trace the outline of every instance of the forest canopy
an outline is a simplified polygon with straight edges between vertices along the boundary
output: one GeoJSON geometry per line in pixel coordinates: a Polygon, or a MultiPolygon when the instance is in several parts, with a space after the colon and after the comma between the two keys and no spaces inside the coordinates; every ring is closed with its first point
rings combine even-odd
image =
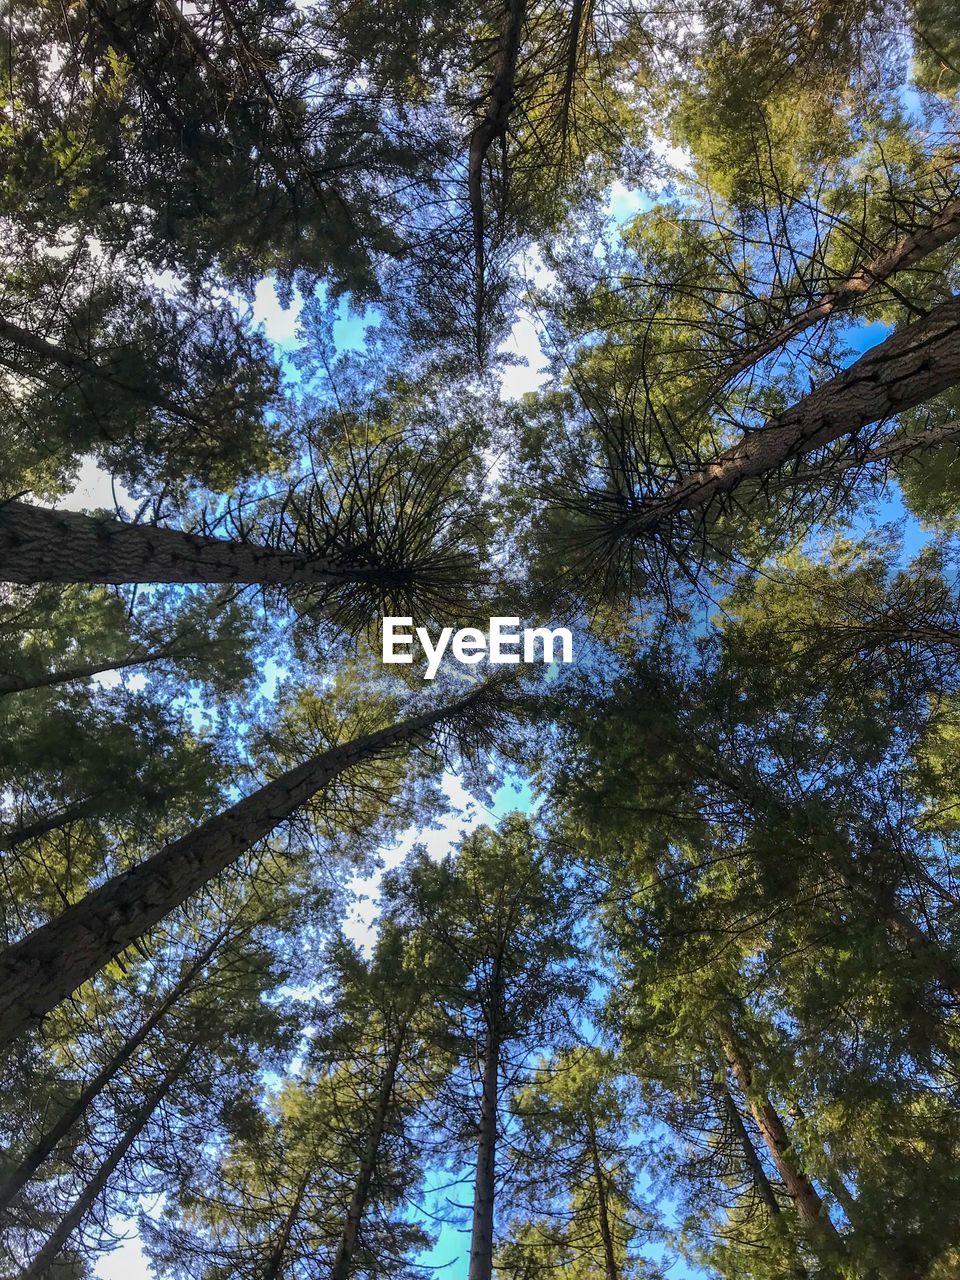
{"type": "Polygon", "coordinates": [[[960,10],[937,0],[507,0],[467,7],[454,0],[3,0],[0,46],[0,1280],[429,1280],[955,1280],[960,1263],[960,10]],[[421,636],[484,635],[496,619],[527,635],[567,637],[556,661],[511,665],[413,644],[404,663],[382,661],[386,618],[421,636]]]}

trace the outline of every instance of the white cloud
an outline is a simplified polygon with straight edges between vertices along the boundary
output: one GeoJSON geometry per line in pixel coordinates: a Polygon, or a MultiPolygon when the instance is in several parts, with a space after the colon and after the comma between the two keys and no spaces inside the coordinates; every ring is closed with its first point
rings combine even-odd
{"type": "Polygon", "coordinates": [[[88,455],[82,459],[75,487],[55,503],[49,504],[72,510],[80,508],[104,508],[110,510],[118,503],[123,510],[132,513],[135,508],[133,500],[119,481],[114,481],[110,473],[103,469],[93,457],[88,455]]]}
{"type": "Polygon", "coordinates": [[[290,305],[286,310],[282,305],[274,281],[268,277],[259,281],[254,294],[252,317],[255,324],[262,327],[267,338],[281,348],[294,349],[300,345],[297,333],[300,315],[304,305],[304,299],[296,289],[290,305]]]}

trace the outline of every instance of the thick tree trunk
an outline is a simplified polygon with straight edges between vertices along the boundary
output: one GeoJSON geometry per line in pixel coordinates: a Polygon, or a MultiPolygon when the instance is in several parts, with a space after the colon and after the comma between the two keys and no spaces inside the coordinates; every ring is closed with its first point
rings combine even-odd
{"type": "Polygon", "coordinates": [[[500,1009],[502,997],[502,981],[500,964],[497,960],[493,969],[491,1010],[484,1053],[483,1076],[468,1280],[492,1280],[493,1266],[496,1151],[499,1118],[498,1112],[500,1051],[500,1009]]]}
{"type": "Polygon", "coordinates": [[[594,1121],[589,1112],[587,1116],[588,1142],[595,1185],[597,1194],[598,1212],[598,1220],[604,1256],[604,1272],[605,1280],[621,1280],[616,1259],[613,1236],[609,1215],[606,1180],[599,1154],[594,1121]]]}
{"type": "Polygon", "coordinates": [[[775,473],[783,464],[867,426],[910,409],[960,381],[960,299],[955,298],[933,309],[925,318],[897,332],[865,354],[848,369],[697,470],[664,496],[649,501],[621,517],[624,534],[638,537],[668,525],[676,517],[688,513],[701,512],[749,478],[775,473]]]}
{"type": "Polygon", "coordinates": [[[384,1132],[394,1085],[408,1025],[404,1022],[398,1029],[382,1075],[376,1103],[359,1172],[330,1274],[330,1280],[348,1280],[351,1265],[376,1165],[380,1145],[384,1132]]]}
{"type": "Polygon", "coordinates": [[[147,861],[112,879],[0,956],[0,1045],[26,1030],[152,927],[240,857],[249,848],[352,765],[428,733],[438,722],[456,715],[478,700],[480,690],[463,699],[330,749],[291,770],[166,847],[147,861]]]}
{"type": "Polygon", "coordinates": [[[46,1130],[0,1187],[0,1210],[6,1209],[24,1186],[80,1121],[90,1106],[105,1088],[117,1075],[173,1007],[191,987],[194,981],[222,943],[226,933],[221,932],[194,960],[187,971],[135,1033],[127,1039],[86,1085],[50,1128],[46,1130]]]}
{"type": "Polygon", "coordinates": [[[917,228],[825,293],[821,297],[753,346],[743,355],[724,367],[713,388],[717,390],[757,365],[760,361],[811,327],[826,320],[836,312],[845,310],[896,273],[912,266],[939,248],[960,236],[960,199],[949,201],[926,225],[917,228]]]}
{"type": "Polygon", "coordinates": [[[147,524],[136,524],[11,501],[0,504],[0,581],[24,583],[71,582],[118,584],[133,583],[225,583],[331,585],[387,580],[389,574],[366,566],[344,564],[332,558],[316,558],[250,543],[229,541],[147,524]]]}
{"type": "Polygon", "coordinates": [[[210,419],[181,405],[177,401],[132,382],[128,382],[109,368],[89,356],[54,343],[23,327],[0,318],[0,342],[6,342],[41,359],[73,373],[80,373],[94,379],[109,383],[138,400],[162,409],[181,420],[195,426],[212,429],[213,424],[210,419]]]}
{"type": "Polygon", "coordinates": [[[33,1261],[21,1272],[19,1280],[38,1280],[47,1275],[73,1233],[90,1211],[111,1177],[130,1150],[164,1099],[181,1076],[196,1048],[192,1043],[186,1051],[167,1072],[156,1088],[151,1092],[138,1109],[119,1141],[33,1261]]]}
{"type": "Polygon", "coordinates": [[[758,1095],[753,1086],[753,1074],[750,1065],[728,1028],[721,1032],[724,1053],[740,1088],[744,1094],[768,1151],[787,1192],[793,1200],[801,1221],[832,1237],[838,1234],[824,1209],[822,1200],[809,1178],[795,1163],[795,1153],[787,1130],[769,1099],[763,1095],[758,1095]]]}

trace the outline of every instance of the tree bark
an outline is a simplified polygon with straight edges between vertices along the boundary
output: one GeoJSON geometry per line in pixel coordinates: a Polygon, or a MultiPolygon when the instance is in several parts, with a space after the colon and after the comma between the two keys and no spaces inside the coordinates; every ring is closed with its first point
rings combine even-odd
{"type": "Polygon", "coordinates": [[[119,584],[136,583],[235,583],[327,586],[387,581],[392,573],[359,564],[347,564],[331,557],[312,557],[252,543],[230,541],[147,524],[131,523],[10,501],[0,504],[0,581],[23,583],[62,582],[119,584]]]}
{"type": "Polygon", "coordinates": [[[485,1048],[471,1241],[468,1280],[491,1280],[493,1269],[493,1238],[495,1195],[496,1151],[498,1124],[499,1071],[501,1043],[500,1010],[502,995],[502,975],[499,957],[494,965],[491,986],[490,1016],[485,1048]]]}
{"type": "Polygon", "coordinates": [[[408,1025],[405,1021],[398,1029],[382,1075],[373,1117],[359,1172],[330,1274],[330,1280],[348,1280],[351,1265],[375,1169],[380,1144],[385,1128],[391,1098],[408,1025]]]}
{"type": "Polygon", "coordinates": [[[605,1280],[620,1280],[619,1271],[616,1260],[613,1237],[609,1219],[606,1182],[599,1154],[594,1121],[592,1115],[588,1113],[586,1118],[588,1133],[588,1142],[592,1167],[598,1200],[598,1219],[604,1255],[605,1280]]]}
{"type": "Polygon", "coordinates": [[[947,203],[926,225],[919,227],[864,265],[756,344],[742,356],[726,365],[712,387],[715,392],[756,365],[767,356],[803,332],[840,311],[847,309],[873,289],[898,272],[914,265],[939,248],[960,236],[960,198],[947,203]]]}
{"type": "Polygon", "coordinates": [[[746,479],[776,472],[784,464],[870,424],[897,415],[925,401],[960,381],[960,299],[954,298],[933,309],[925,318],[895,333],[870,350],[845,371],[700,468],[662,497],[650,499],[622,516],[623,533],[637,537],[661,528],[681,514],[704,511],[713,501],[730,493],[746,479]]]}
{"type": "Polygon", "coordinates": [[[194,960],[187,972],[167,994],[135,1033],[125,1041],[54,1123],[38,1140],[0,1187],[0,1210],[7,1208],[19,1192],[81,1119],[93,1102],[133,1056],[170,1010],[185,993],[222,943],[226,932],[221,932],[194,960]]]}
{"type": "Polygon", "coordinates": [[[723,1051],[739,1086],[746,1098],[752,1114],[780,1177],[797,1210],[798,1216],[805,1225],[814,1227],[832,1237],[837,1237],[837,1232],[823,1208],[823,1202],[809,1178],[795,1163],[795,1155],[788,1132],[769,1098],[754,1090],[752,1068],[727,1027],[721,1033],[723,1051]]]}
{"type": "Polygon", "coordinates": [[[116,876],[0,955],[0,1045],[26,1030],[157,923],[235,861],[299,807],[353,765],[423,735],[441,721],[457,715],[479,699],[482,689],[456,702],[421,714],[328,750],[282,775],[127,872],[116,876]]]}
{"type": "Polygon", "coordinates": [[[140,1106],[119,1141],[33,1261],[21,1272],[19,1280],[39,1280],[49,1272],[74,1231],[90,1211],[111,1177],[148,1123],[159,1106],[183,1073],[196,1047],[192,1043],[140,1106]]]}

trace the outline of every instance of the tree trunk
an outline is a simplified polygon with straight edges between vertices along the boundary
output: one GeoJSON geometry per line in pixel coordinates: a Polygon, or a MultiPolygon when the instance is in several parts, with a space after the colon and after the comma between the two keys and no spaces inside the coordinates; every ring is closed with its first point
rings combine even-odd
{"type": "Polygon", "coordinates": [[[612,1230],[610,1225],[607,1198],[607,1188],[603,1169],[600,1160],[593,1117],[588,1113],[587,1117],[588,1141],[594,1178],[598,1197],[598,1219],[604,1255],[604,1270],[605,1280],[620,1280],[619,1271],[616,1260],[612,1230]]]}
{"type": "Polygon", "coordinates": [[[330,1275],[330,1280],[348,1280],[351,1265],[384,1131],[395,1080],[408,1025],[405,1021],[397,1031],[381,1080],[373,1117],[357,1180],[330,1275]]]}
{"type": "Polygon", "coordinates": [[[261,1280],[280,1280],[283,1265],[293,1230],[297,1222],[312,1168],[308,1164],[297,1190],[296,1196],[282,1224],[280,1234],[264,1272],[261,1280]]]}
{"type": "Polygon", "coordinates": [[[492,84],[483,117],[476,125],[470,137],[468,161],[468,189],[473,229],[475,261],[475,326],[478,358],[482,360],[484,353],[483,328],[483,313],[485,302],[485,225],[482,177],[485,159],[494,140],[505,136],[510,114],[513,108],[516,89],[516,74],[522,29],[526,13],[526,0],[504,0],[502,18],[492,84]]]}
{"type": "Polygon", "coordinates": [[[491,1280],[493,1268],[493,1238],[495,1195],[496,1149],[498,1130],[498,1112],[500,1044],[500,1009],[502,994],[502,976],[499,959],[493,969],[491,1011],[484,1056],[483,1077],[468,1280],[491,1280]]]}
{"type": "Polygon", "coordinates": [[[169,1011],[187,991],[223,941],[226,932],[221,932],[194,960],[187,972],[167,994],[150,1016],[131,1037],[127,1039],[60,1116],[43,1134],[0,1187],[0,1210],[7,1208],[19,1192],[81,1119],[91,1104],[131,1058],[169,1011]]]}
{"type": "Polygon", "coordinates": [[[26,1030],[157,923],[235,861],[254,844],[351,766],[425,734],[441,721],[456,716],[479,699],[482,688],[463,699],[335,747],[294,768],[174,842],[148,860],[115,877],[0,955],[0,1045],[26,1030]]]}
{"type": "Polygon", "coordinates": [[[756,365],[763,359],[809,328],[827,319],[835,312],[847,309],[873,289],[896,273],[910,267],[960,235],[960,200],[951,200],[924,226],[919,227],[863,266],[759,342],[743,355],[726,366],[712,388],[718,390],[756,365]]]}
{"type": "Polygon", "coordinates": [[[923,402],[960,381],[960,299],[955,298],[932,309],[925,318],[897,332],[867,352],[848,369],[700,468],[662,497],[652,498],[621,518],[624,535],[638,537],[661,528],[681,514],[704,510],[749,478],[773,473],[785,463],[878,421],[892,417],[923,402]]]}
{"type": "Polygon", "coordinates": [[[0,581],[23,583],[66,582],[121,584],[132,583],[224,583],[332,585],[387,581],[391,573],[361,564],[347,564],[330,557],[313,557],[246,542],[235,542],[152,525],[133,523],[10,501],[0,504],[0,581]]]}
{"type": "Polygon", "coordinates": [[[781,1209],[771,1184],[736,1103],[725,1082],[721,1086],[726,1115],[739,1143],[754,1186],[772,1219],[777,1219],[781,1214],[781,1209]]]}
{"type": "Polygon", "coordinates": [[[728,1028],[724,1028],[721,1034],[724,1053],[740,1088],[743,1092],[778,1173],[795,1205],[801,1221],[832,1237],[837,1237],[837,1232],[824,1210],[822,1201],[809,1178],[795,1163],[795,1155],[790,1138],[782,1121],[769,1099],[754,1090],[752,1069],[728,1028]]]}
{"type": "Polygon", "coordinates": [[[118,1167],[150,1120],[158,1107],[182,1074],[196,1048],[192,1043],[186,1051],[167,1072],[159,1084],[148,1096],[139,1108],[117,1144],[38,1254],[20,1275],[19,1280],[39,1280],[48,1273],[73,1233],[93,1207],[97,1199],[118,1167]]]}
{"type": "Polygon", "coordinates": [[[0,674],[0,697],[16,693],[42,688],[47,688],[78,681],[85,681],[105,672],[148,665],[165,660],[174,661],[198,657],[197,653],[179,652],[173,649],[162,648],[155,651],[149,651],[115,660],[102,659],[50,672],[43,672],[35,676],[7,676],[0,674]]]}
{"type": "Polygon", "coordinates": [[[10,852],[30,840],[39,838],[55,830],[60,829],[93,813],[96,801],[103,792],[98,793],[75,802],[56,812],[34,822],[19,827],[0,835],[0,850],[10,852]]]}
{"type": "Polygon", "coordinates": [[[146,389],[134,382],[128,382],[89,356],[54,343],[23,327],[0,318],[0,341],[5,341],[46,361],[74,373],[81,373],[91,378],[106,382],[138,400],[162,409],[190,425],[211,429],[214,425],[210,419],[184,407],[171,398],[146,389]]]}

